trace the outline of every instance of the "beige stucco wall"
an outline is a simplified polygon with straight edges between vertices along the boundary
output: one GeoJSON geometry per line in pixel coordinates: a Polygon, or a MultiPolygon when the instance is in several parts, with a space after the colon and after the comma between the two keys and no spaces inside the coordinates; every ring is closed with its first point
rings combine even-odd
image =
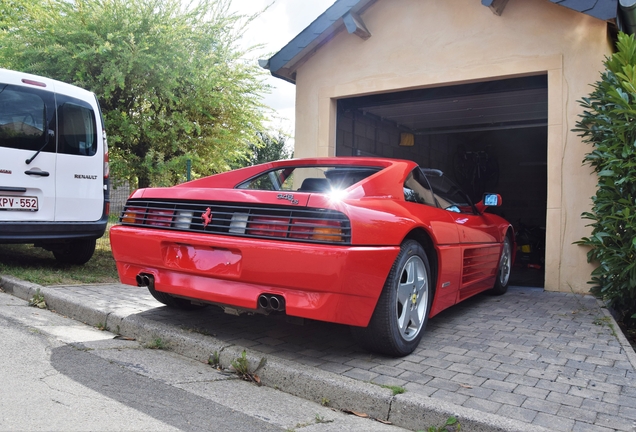
{"type": "Polygon", "coordinates": [[[549,290],[587,292],[591,266],[586,263],[586,249],[571,244],[589,232],[579,215],[589,209],[596,182],[589,167],[583,166],[581,162],[588,148],[572,130],[581,111],[577,100],[591,92],[590,84],[598,79],[604,57],[611,52],[605,22],[554,4],[547,0],[510,0],[501,16],[496,16],[478,0],[379,0],[361,16],[372,36],[366,41],[345,31],[339,33],[297,69],[295,157],[335,156],[336,100],[340,98],[393,91],[544,73],[548,76],[549,117],[548,122],[548,197],[546,221],[547,238],[545,287],[549,290]]]}

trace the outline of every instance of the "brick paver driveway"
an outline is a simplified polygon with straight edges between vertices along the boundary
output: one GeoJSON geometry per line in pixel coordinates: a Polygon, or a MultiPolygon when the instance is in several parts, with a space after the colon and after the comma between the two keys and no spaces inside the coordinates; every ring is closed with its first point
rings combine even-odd
{"type": "Polygon", "coordinates": [[[145,318],[213,336],[221,341],[280,357],[363,381],[400,386],[411,392],[558,431],[633,431],[636,418],[636,373],[630,360],[634,355],[632,349],[621,344],[609,319],[593,297],[573,294],[546,292],[540,289],[512,287],[503,297],[479,295],[448,310],[430,320],[421,344],[413,354],[402,358],[388,358],[371,354],[358,348],[347,327],[307,320],[301,326],[282,317],[251,315],[231,316],[214,307],[194,312],[181,312],[158,306],[145,289],[118,285],[49,287],[95,305],[137,310],[145,318]]]}

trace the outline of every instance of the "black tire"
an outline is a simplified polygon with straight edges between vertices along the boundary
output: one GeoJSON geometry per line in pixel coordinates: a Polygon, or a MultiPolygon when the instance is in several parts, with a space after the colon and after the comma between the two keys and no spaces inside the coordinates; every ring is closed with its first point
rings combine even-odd
{"type": "Polygon", "coordinates": [[[505,236],[503,245],[498,267],[496,279],[494,287],[489,292],[491,295],[502,295],[507,292],[509,282],[512,263],[512,243],[509,236],[505,236]]]}
{"type": "Polygon", "coordinates": [[[417,241],[408,240],[403,243],[387,279],[369,324],[366,328],[358,327],[352,327],[353,334],[361,346],[371,351],[391,356],[404,356],[413,352],[419,344],[427,323],[433,296],[433,288],[429,262],[425,251],[417,241]]]}
{"type": "Polygon", "coordinates": [[[76,265],[82,265],[88,262],[93,256],[96,246],[96,239],[84,239],[80,240],[74,240],[69,242],[62,247],[58,248],[52,250],[54,256],[60,263],[76,265]]]}
{"type": "Polygon", "coordinates": [[[194,304],[189,300],[178,297],[173,296],[169,294],[157,291],[153,288],[149,286],[148,289],[150,293],[156,300],[170,308],[178,309],[183,310],[196,310],[201,309],[206,307],[208,305],[194,304]]]}

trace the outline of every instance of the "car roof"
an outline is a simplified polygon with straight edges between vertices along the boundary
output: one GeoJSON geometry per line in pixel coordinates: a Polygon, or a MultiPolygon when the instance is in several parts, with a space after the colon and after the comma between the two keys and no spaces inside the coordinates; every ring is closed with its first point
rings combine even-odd
{"type": "Polygon", "coordinates": [[[325,157],[321,158],[303,158],[275,161],[226,172],[203,178],[179,185],[175,187],[204,187],[233,188],[244,181],[257,176],[262,173],[272,170],[288,167],[339,166],[379,167],[384,171],[388,169],[401,172],[405,170],[409,172],[417,166],[416,162],[405,160],[397,159],[366,157],[325,157]]]}

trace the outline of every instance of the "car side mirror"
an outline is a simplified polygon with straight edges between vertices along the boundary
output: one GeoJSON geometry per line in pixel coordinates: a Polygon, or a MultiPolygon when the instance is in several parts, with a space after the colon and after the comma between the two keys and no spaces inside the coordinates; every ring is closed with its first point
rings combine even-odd
{"type": "Polygon", "coordinates": [[[502,206],[502,197],[498,194],[490,193],[486,193],[483,197],[482,201],[481,201],[475,205],[479,213],[483,213],[487,207],[496,206],[502,206]]]}
{"type": "Polygon", "coordinates": [[[485,206],[500,206],[502,203],[502,199],[500,195],[491,193],[486,193],[483,198],[483,202],[485,206]]]}

